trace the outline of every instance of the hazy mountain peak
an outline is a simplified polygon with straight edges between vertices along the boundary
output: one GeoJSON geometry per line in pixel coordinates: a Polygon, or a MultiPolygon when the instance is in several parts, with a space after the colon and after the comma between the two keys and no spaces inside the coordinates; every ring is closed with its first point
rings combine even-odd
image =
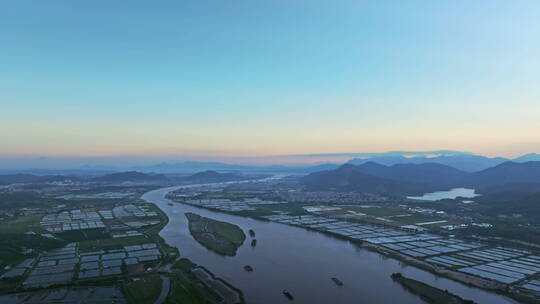
{"type": "Polygon", "coordinates": [[[514,159],[513,160],[513,161],[518,162],[538,161],[540,161],[540,154],[536,153],[530,153],[523,155],[514,159]]]}
{"type": "Polygon", "coordinates": [[[430,155],[426,153],[419,156],[410,156],[413,155],[404,153],[400,155],[394,153],[387,156],[380,156],[350,160],[348,163],[359,165],[368,162],[375,162],[383,165],[390,166],[398,164],[414,164],[435,163],[455,168],[463,171],[472,172],[484,170],[484,169],[495,166],[508,160],[508,159],[498,157],[494,158],[462,152],[453,154],[449,153],[434,154],[430,155]]]}
{"type": "Polygon", "coordinates": [[[102,176],[94,178],[93,181],[100,182],[111,182],[115,183],[132,182],[153,182],[167,180],[167,178],[163,175],[155,175],[147,174],[135,171],[127,171],[125,172],[121,172],[109,174],[102,176]]]}

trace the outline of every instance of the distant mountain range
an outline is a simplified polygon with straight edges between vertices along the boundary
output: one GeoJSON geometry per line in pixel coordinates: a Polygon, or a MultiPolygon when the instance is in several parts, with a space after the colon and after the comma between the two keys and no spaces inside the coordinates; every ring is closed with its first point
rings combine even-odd
{"type": "Polygon", "coordinates": [[[241,179],[245,179],[245,177],[237,173],[220,173],[210,170],[200,172],[184,178],[185,180],[196,183],[203,182],[201,183],[221,182],[232,181],[241,179]]]}
{"type": "Polygon", "coordinates": [[[217,162],[200,162],[188,161],[186,162],[167,162],[149,166],[132,167],[131,169],[142,172],[171,173],[193,173],[210,170],[224,172],[245,172],[268,173],[277,173],[302,174],[326,170],[335,169],[341,165],[329,163],[312,165],[313,164],[289,165],[250,165],[232,164],[217,162]]]}
{"type": "Polygon", "coordinates": [[[242,171],[250,168],[247,166],[236,164],[230,164],[218,162],[206,162],[186,161],[184,162],[165,162],[154,165],[131,167],[130,169],[143,172],[175,173],[181,172],[186,173],[192,173],[204,171],[208,170],[229,171],[242,171]]]}
{"type": "Polygon", "coordinates": [[[521,162],[536,161],[540,161],[540,154],[536,153],[530,153],[513,159],[514,162],[521,162]]]}
{"type": "Polygon", "coordinates": [[[530,187],[540,187],[540,162],[531,162],[519,163],[509,161],[478,172],[470,173],[444,165],[435,163],[415,164],[398,164],[390,166],[370,162],[359,165],[346,164],[334,170],[312,173],[301,179],[308,189],[321,190],[328,190],[332,189],[346,191],[376,192],[391,195],[413,195],[425,192],[440,190],[445,190],[455,187],[471,187],[483,191],[494,192],[497,188],[509,190],[530,190],[530,187]]]}
{"type": "Polygon", "coordinates": [[[134,171],[125,172],[114,173],[90,179],[94,182],[105,183],[124,183],[128,182],[135,183],[159,183],[164,182],[170,180],[164,175],[159,174],[153,175],[134,171]]]}
{"type": "Polygon", "coordinates": [[[370,162],[356,166],[348,164],[346,166],[354,167],[358,172],[382,178],[405,182],[410,182],[420,184],[443,186],[452,185],[464,178],[468,173],[448,166],[435,163],[413,164],[397,164],[389,166],[382,165],[374,162],[370,162]]]}
{"type": "Polygon", "coordinates": [[[78,180],[78,178],[69,176],[57,175],[49,175],[43,176],[28,174],[8,174],[6,175],[0,175],[0,185],[5,185],[17,183],[42,183],[68,180],[78,180]]]}
{"type": "Polygon", "coordinates": [[[486,169],[481,171],[469,174],[462,182],[464,185],[468,185],[479,188],[491,187],[515,184],[521,184],[540,183],[540,161],[530,161],[522,163],[512,162],[506,162],[491,168],[486,169]]]}
{"type": "Polygon", "coordinates": [[[348,162],[349,164],[358,165],[368,162],[374,162],[388,166],[398,164],[412,164],[435,163],[444,165],[468,172],[474,172],[486,169],[500,164],[509,160],[501,157],[491,158],[478,155],[460,153],[462,154],[449,155],[427,156],[418,156],[410,157],[405,154],[403,155],[380,156],[362,159],[353,159],[348,162]]]}
{"type": "Polygon", "coordinates": [[[221,182],[239,180],[250,179],[251,177],[236,173],[220,173],[215,171],[207,170],[208,171],[199,172],[192,175],[182,177],[174,176],[168,176],[161,174],[149,174],[133,171],[109,174],[104,176],[92,179],[91,181],[105,183],[141,183],[150,184],[197,183],[206,183],[221,182]]]}
{"type": "MultiPolygon", "coordinates": [[[[413,163],[385,165],[371,161],[357,165],[349,163],[339,166],[332,164],[325,164],[300,168],[305,171],[311,172],[299,180],[310,190],[319,190],[354,191],[381,193],[394,196],[415,195],[438,190],[446,190],[456,187],[471,187],[483,194],[504,193],[533,193],[540,192],[540,161],[515,162],[507,161],[476,172],[469,172],[439,163],[413,163]]],[[[119,172],[94,176],[81,176],[16,174],[0,175],[0,185],[7,185],[15,183],[42,183],[69,180],[111,184],[133,183],[138,184],[158,184],[163,185],[185,183],[206,183],[248,179],[262,176],[267,174],[259,172],[248,171],[251,175],[243,175],[236,171],[232,172],[219,172],[212,170],[205,170],[194,174],[182,175],[162,174],[133,171],[119,172]]],[[[519,159],[528,159],[536,157],[536,155],[528,155],[519,159]]],[[[194,168],[198,165],[188,164],[194,168]]]]}
{"type": "MultiPolygon", "coordinates": [[[[488,157],[466,152],[447,150],[436,150],[432,151],[395,151],[379,153],[337,153],[294,155],[282,156],[289,160],[297,158],[299,162],[313,160],[328,159],[328,162],[295,164],[279,164],[280,158],[273,158],[278,164],[239,164],[219,162],[184,161],[173,161],[163,162],[151,165],[127,166],[118,159],[117,165],[111,165],[112,160],[84,159],[80,161],[92,162],[86,165],[82,165],[75,169],[51,169],[50,160],[46,158],[23,162],[20,164],[35,165],[35,169],[13,169],[18,160],[0,159],[0,173],[5,174],[12,174],[21,173],[37,175],[101,176],[108,173],[135,171],[146,173],[171,174],[191,174],[203,171],[212,170],[220,172],[248,172],[255,173],[306,174],[321,171],[335,169],[344,163],[343,159],[351,159],[345,163],[356,165],[372,162],[388,166],[399,164],[413,164],[436,163],[444,165],[468,172],[476,172],[493,167],[508,161],[520,162],[535,161],[540,161],[540,154],[534,153],[527,154],[513,159],[498,157],[488,157]],[[106,161],[109,165],[98,164],[106,161]],[[46,165],[47,169],[41,167],[46,165]]],[[[54,159],[55,163],[62,163],[62,159],[54,159]]],[[[70,160],[70,164],[74,164],[74,160],[70,160]]]]}
{"type": "Polygon", "coordinates": [[[97,177],[60,176],[55,175],[47,176],[43,176],[27,174],[18,174],[0,175],[0,185],[6,185],[18,183],[45,183],[68,180],[86,182],[90,182],[102,184],[156,184],[163,185],[189,183],[204,183],[221,182],[239,180],[243,180],[255,178],[259,178],[263,175],[243,175],[239,173],[221,173],[209,170],[186,176],[180,176],[157,174],[150,174],[134,171],[122,172],[107,174],[97,177]]]}
{"type": "MultiPolygon", "coordinates": [[[[395,151],[380,153],[325,154],[318,154],[306,155],[306,157],[330,157],[347,156],[356,157],[345,163],[356,165],[372,162],[388,166],[399,164],[414,164],[435,163],[444,165],[468,172],[477,172],[503,163],[509,161],[519,162],[534,161],[540,161],[540,154],[533,153],[524,155],[513,160],[501,157],[495,157],[491,158],[466,152],[447,150],[436,150],[432,151],[395,151]]],[[[302,174],[334,169],[344,163],[303,164],[293,165],[282,164],[266,165],[232,164],[217,162],[205,162],[187,161],[185,162],[166,162],[149,166],[133,167],[129,169],[144,172],[170,173],[189,172],[193,173],[207,170],[211,170],[233,172],[255,172],[278,173],[293,173],[302,174]]]]}
{"type": "Polygon", "coordinates": [[[302,178],[301,182],[307,186],[308,190],[344,191],[377,193],[396,196],[407,195],[420,194],[431,191],[436,188],[431,186],[393,179],[379,177],[369,174],[363,173],[361,167],[347,164],[333,170],[312,173],[302,178]]]}

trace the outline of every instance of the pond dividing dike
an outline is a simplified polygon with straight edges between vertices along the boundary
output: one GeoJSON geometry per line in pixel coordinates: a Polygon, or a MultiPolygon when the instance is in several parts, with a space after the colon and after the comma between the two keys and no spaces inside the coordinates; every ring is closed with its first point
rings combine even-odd
{"type": "Polygon", "coordinates": [[[326,234],[287,225],[217,212],[180,203],[175,203],[165,198],[167,193],[183,187],[196,187],[201,185],[190,185],[158,189],[145,193],[141,198],[157,205],[169,218],[169,222],[159,233],[169,245],[177,247],[181,255],[208,269],[217,277],[223,279],[243,291],[246,302],[260,304],[291,303],[282,293],[285,288],[293,295],[295,303],[325,304],[330,303],[423,303],[420,298],[403,289],[403,287],[391,279],[391,273],[399,272],[410,278],[418,280],[437,288],[451,292],[463,298],[486,304],[517,303],[513,300],[503,296],[441,277],[377,253],[360,248],[346,240],[336,238],[326,234]],[[193,212],[205,217],[238,225],[247,235],[250,228],[256,232],[258,242],[256,247],[252,247],[247,240],[238,250],[236,256],[222,256],[207,249],[194,240],[189,231],[185,212],[193,212]],[[343,286],[339,286],[332,281],[333,276],[343,282],[343,286]],[[252,265],[253,271],[248,273],[244,268],[245,265],[252,265]]]}

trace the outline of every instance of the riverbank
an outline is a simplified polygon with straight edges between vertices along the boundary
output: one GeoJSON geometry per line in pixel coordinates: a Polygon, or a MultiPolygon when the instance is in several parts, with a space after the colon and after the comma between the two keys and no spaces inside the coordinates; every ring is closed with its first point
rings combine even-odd
{"type": "Polygon", "coordinates": [[[406,289],[422,298],[424,300],[429,303],[438,304],[473,304],[476,302],[469,300],[463,299],[460,297],[451,293],[435,288],[424,283],[404,276],[400,273],[395,273],[390,277],[395,281],[402,285],[406,289]]]}
{"type": "Polygon", "coordinates": [[[242,229],[235,225],[225,222],[223,222],[200,216],[200,215],[192,213],[186,213],[185,215],[189,222],[189,228],[190,232],[197,242],[209,249],[219,254],[230,256],[235,256],[238,249],[247,238],[242,229]]]}
{"type": "Polygon", "coordinates": [[[467,285],[493,291],[502,292],[506,289],[506,285],[504,284],[489,280],[444,268],[440,268],[416,258],[405,255],[401,253],[376,244],[365,242],[361,245],[362,248],[373,251],[388,257],[398,260],[407,264],[427,271],[440,276],[446,277],[467,285]]]}
{"type": "Polygon", "coordinates": [[[508,285],[494,281],[485,279],[475,276],[445,268],[440,268],[428,263],[400,253],[382,246],[366,242],[360,245],[363,248],[400,261],[412,266],[425,270],[438,276],[447,278],[463,284],[469,286],[491,291],[498,294],[514,299],[520,303],[535,304],[540,304],[540,300],[510,291],[508,285]]]}
{"type": "Polygon", "coordinates": [[[245,304],[245,302],[242,291],[233,286],[224,280],[217,277],[210,271],[204,267],[195,264],[188,259],[182,258],[177,261],[171,268],[173,275],[171,277],[171,291],[167,298],[166,303],[171,304],[181,304],[186,303],[201,304],[212,303],[241,304],[245,304]]]}

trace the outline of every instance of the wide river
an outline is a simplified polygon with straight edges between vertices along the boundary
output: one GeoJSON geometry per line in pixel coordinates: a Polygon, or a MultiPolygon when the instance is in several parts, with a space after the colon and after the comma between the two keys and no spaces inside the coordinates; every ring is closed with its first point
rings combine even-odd
{"type": "Polygon", "coordinates": [[[361,249],[347,241],[297,227],[222,213],[178,203],[170,205],[171,201],[165,198],[166,193],[189,185],[159,189],[145,193],[141,198],[157,205],[169,218],[169,222],[160,233],[167,243],[178,248],[182,256],[209,269],[217,276],[226,280],[243,291],[247,302],[253,304],[273,304],[290,302],[282,293],[282,289],[288,289],[294,297],[296,303],[324,304],[333,303],[424,303],[419,297],[408,292],[390,278],[391,273],[400,272],[407,276],[480,303],[492,304],[505,303],[517,303],[511,299],[449,280],[370,251],[361,249]],[[246,232],[251,228],[256,232],[257,246],[253,249],[247,240],[233,257],[225,257],[208,250],[194,240],[188,231],[188,222],[185,216],[185,212],[192,212],[211,218],[236,224],[246,232]],[[345,283],[340,288],[330,278],[335,276],[345,283]],[[254,268],[254,272],[246,272],[243,267],[248,264],[254,268]]]}

